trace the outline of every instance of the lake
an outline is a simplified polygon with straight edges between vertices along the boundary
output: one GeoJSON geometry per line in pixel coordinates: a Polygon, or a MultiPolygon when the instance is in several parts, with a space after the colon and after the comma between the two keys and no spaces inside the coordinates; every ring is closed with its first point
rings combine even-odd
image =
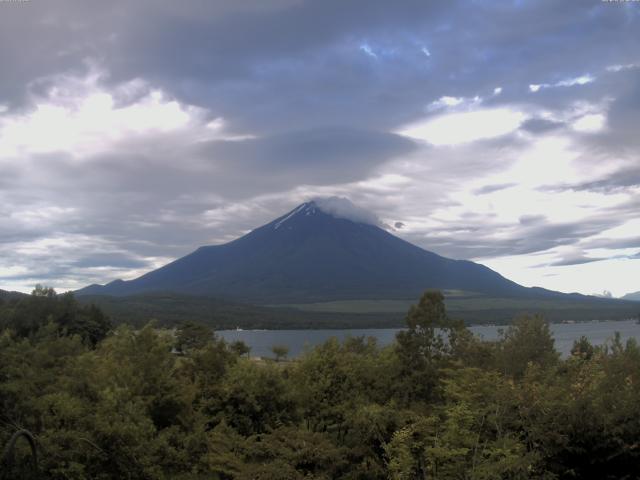
{"type": "MultiPolygon", "coordinates": [[[[341,341],[348,337],[365,336],[376,337],[379,346],[389,345],[393,341],[399,329],[350,329],[344,330],[325,329],[321,330],[223,330],[215,333],[229,342],[242,340],[251,348],[251,356],[272,357],[271,347],[275,345],[286,345],[289,349],[289,357],[294,357],[299,355],[306,349],[322,343],[332,337],[336,337],[341,341]]],[[[556,349],[564,356],[569,355],[573,342],[584,335],[595,345],[600,345],[612,338],[615,332],[619,332],[623,341],[633,337],[640,341],[640,325],[634,320],[620,321],[587,322],[568,324],[551,324],[550,328],[554,336],[556,349]]],[[[493,340],[498,338],[500,330],[507,326],[473,326],[469,329],[475,334],[486,340],[493,340]]]]}

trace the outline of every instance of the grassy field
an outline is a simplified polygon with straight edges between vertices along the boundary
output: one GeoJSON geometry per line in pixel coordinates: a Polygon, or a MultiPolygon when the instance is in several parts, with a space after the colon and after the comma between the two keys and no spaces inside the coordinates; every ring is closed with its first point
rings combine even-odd
{"type": "Polygon", "coordinates": [[[341,301],[336,301],[302,304],[291,304],[267,305],[273,308],[289,308],[309,312],[340,313],[406,313],[415,300],[345,300],[341,301]]]}
{"type": "Polygon", "coordinates": [[[245,329],[292,329],[353,328],[390,328],[403,326],[404,313],[372,312],[374,313],[306,311],[299,309],[283,307],[279,308],[235,303],[213,298],[158,293],[123,297],[93,295],[77,297],[82,304],[95,304],[104,310],[115,323],[126,323],[141,326],[152,320],[159,326],[174,326],[186,320],[196,321],[211,326],[216,329],[233,329],[237,327],[245,329]]]}
{"type": "MultiPolygon", "coordinates": [[[[411,306],[416,303],[417,299],[381,299],[377,300],[367,299],[361,300],[343,300],[315,303],[266,305],[273,308],[290,308],[303,311],[314,312],[337,313],[406,313],[411,306]]],[[[443,292],[446,296],[448,308],[450,302],[462,301],[464,302],[468,301],[472,303],[473,299],[482,298],[471,292],[466,292],[459,290],[447,290],[443,292]]]]}
{"type": "MultiPolygon", "coordinates": [[[[254,305],[235,303],[213,298],[160,293],[125,297],[95,296],[83,296],[78,299],[83,303],[96,303],[117,323],[124,322],[142,326],[153,318],[161,326],[173,326],[187,319],[204,323],[218,329],[236,328],[253,329],[292,329],[351,328],[384,328],[404,326],[404,318],[411,305],[419,299],[389,299],[367,300],[357,299],[304,304],[254,305]]],[[[599,320],[617,320],[637,318],[640,313],[640,304],[632,302],[604,301],[596,299],[576,299],[572,298],[536,300],[532,299],[487,297],[460,291],[445,291],[447,310],[452,317],[461,319],[470,324],[506,324],[522,313],[542,314],[551,322],[599,320]]]]}
{"type": "MultiPolygon", "coordinates": [[[[640,312],[640,304],[636,306],[627,302],[603,302],[596,300],[507,298],[488,297],[466,292],[457,291],[453,292],[445,292],[445,304],[450,315],[464,320],[470,323],[504,323],[520,314],[528,313],[545,315],[550,321],[569,321],[636,318],[640,312]]],[[[355,299],[338,301],[302,304],[271,305],[272,307],[289,308],[307,312],[345,314],[405,314],[412,304],[416,303],[415,299],[398,300],[394,299],[366,300],[355,299]]]]}
{"type": "MultiPolygon", "coordinates": [[[[582,302],[558,300],[542,300],[511,298],[485,297],[474,297],[464,298],[446,298],[446,304],[448,311],[453,312],[496,310],[510,309],[533,310],[585,310],[592,309],[593,305],[582,302]]],[[[344,300],[326,302],[302,304],[290,304],[270,305],[270,307],[285,308],[291,308],[303,311],[335,313],[406,313],[411,306],[416,303],[415,300],[344,300]]]]}

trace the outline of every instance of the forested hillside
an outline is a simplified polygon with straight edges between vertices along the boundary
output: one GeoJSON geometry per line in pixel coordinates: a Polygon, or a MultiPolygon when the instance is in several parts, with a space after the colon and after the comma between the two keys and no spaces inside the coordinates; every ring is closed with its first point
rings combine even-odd
{"type": "Polygon", "coordinates": [[[185,322],[175,333],[149,325],[137,330],[124,324],[113,330],[98,308],[78,305],[73,297],[40,288],[29,298],[0,303],[0,448],[18,429],[28,429],[38,442],[39,472],[32,473],[27,444],[19,442],[12,458],[1,458],[1,478],[104,479],[479,479],[609,479],[636,478],[640,462],[638,405],[640,398],[640,349],[634,340],[623,344],[615,337],[607,346],[595,348],[584,339],[576,343],[569,359],[560,360],[544,319],[534,316],[517,319],[496,342],[482,342],[446,315],[441,293],[426,293],[406,316],[407,327],[390,347],[379,348],[372,339],[353,338],[341,344],[333,339],[295,360],[281,361],[287,352],[277,351],[280,361],[252,359],[242,344],[227,345],[204,327],[185,322]]]}
{"type": "Polygon", "coordinates": [[[5,300],[13,298],[17,298],[23,296],[24,296],[24,294],[17,292],[12,291],[8,291],[0,289],[0,300],[5,300]]]}

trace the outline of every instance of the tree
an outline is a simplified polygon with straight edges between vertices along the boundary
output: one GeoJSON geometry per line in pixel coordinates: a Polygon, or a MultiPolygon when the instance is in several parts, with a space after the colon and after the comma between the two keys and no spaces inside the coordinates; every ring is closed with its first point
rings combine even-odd
{"type": "Polygon", "coordinates": [[[56,296],[57,294],[53,288],[44,286],[40,284],[37,284],[31,294],[32,296],[39,297],[52,298],[56,296]]]}
{"type": "Polygon", "coordinates": [[[530,362],[544,369],[556,364],[560,356],[554,346],[555,341],[549,329],[548,323],[542,316],[536,315],[532,316],[526,315],[517,319],[504,333],[500,343],[501,369],[505,373],[516,378],[522,378],[530,362]]]}
{"type": "Polygon", "coordinates": [[[236,340],[230,344],[230,349],[234,352],[239,356],[241,357],[245,355],[249,356],[251,349],[244,341],[240,340],[236,340]]]}
{"type": "Polygon", "coordinates": [[[580,339],[575,341],[570,352],[572,356],[582,358],[586,360],[590,360],[594,355],[595,349],[589,341],[586,336],[582,335],[580,339]]]}
{"type": "Polygon", "coordinates": [[[98,343],[104,339],[112,328],[112,324],[110,320],[99,307],[93,304],[81,307],[69,292],[59,297],[64,301],[69,303],[68,311],[73,313],[70,315],[66,315],[58,320],[61,328],[69,335],[78,335],[91,346],[95,347],[98,343]]]}
{"type": "Polygon", "coordinates": [[[213,340],[214,336],[213,332],[211,328],[199,323],[191,321],[185,321],[177,328],[175,348],[182,353],[188,353],[195,350],[204,348],[207,344],[213,340]]]}
{"type": "Polygon", "coordinates": [[[287,346],[283,345],[274,345],[271,349],[273,353],[275,356],[276,361],[278,362],[283,359],[286,358],[289,352],[289,348],[287,346]]]}
{"type": "Polygon", "coordinates": [[[287,480],[316,478],[320,479],[339,478],[340,468],[345,466],[344,454],[343,450],[335,446],[328,435],[304,430],[293,427],[281,427],[265,435],[250,436],[246,443],[245,461],[249,464],[247,470],[237,477],[240,480],[274,480],[278,479],[287,480]]]}
{"type": "Polygon", "coordinates": [[[290,389],[292,385],[287,382],[283,370],[270,363],[260,364],[246,360],[241,360],[230,367],[222,385],[221,404],[217,413],[219,421],[222,417],[239,433],[246,436],[266,432],[281,425],[291,422],[297,415],[290,389]]]}
{"type": "Polygon", "coordinates": [[[60,334],[65,335],[79,335],[85,343],[93,347],[106,336],[113,326],[109,319],[100,308],[94,305],[81,305],[70,291],[58,296],[53,289],[37,285],[31,296],[25,296],[10,300],[0,311],[0,327],[13,329],[20,337],[29,337],[47,324],[52,323],[56,325],[60,334]]]}
{"type": "Polygon", "coordinates": [[[476,368],[465,367],[449,371],[449,377],[445,378],[441,403],[430,405],[429,414],[422,414],[413,408],[410,419],[394,433],[392,439],[385,445],[388,461],[390,479],[424,479],[428,478],[484,480],[504,478],[531,478],[530,471],[536,459],[534,454],[528,452],[518,430],[517,397],[513,385],[497,372],[486,371],[476,368]]]}
{"type": "Polygon", "coordinates": [[[406,317],[407,329],[399,332],[396,337],[397,343],[396,352],[400,361],[401,391],[407,400],[418,399],[423,401],[432,399],[436,393],[436,389],[438,382],[438,369],[451,351],[451,341],[455,336],[455,330],[460,323],[451,321],[447,315],[444,303],[444,297],[440,291],[427,291],[422,296],[418,304],[411,307],[406,317]]]}

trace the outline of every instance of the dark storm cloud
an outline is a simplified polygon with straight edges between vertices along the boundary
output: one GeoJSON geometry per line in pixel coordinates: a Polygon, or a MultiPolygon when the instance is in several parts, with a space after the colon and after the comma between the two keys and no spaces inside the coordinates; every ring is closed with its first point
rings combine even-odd
{"type": "Polygon", "coordinates": [[[638,67],[604,76],[601,82],[601,87],[607,90],[607,94],[615,97],[607,113],[607,129],[603,132],[588,139],[592,150],[596,152],[604,152],[610,155],[623,156],[633,155],[638,160],[637,153],[640,146],[640,138],[637,134],[637,125],[640,120],[640,63],[638,67]]]}
{"type": "Polygon", "coordinates": [[[550,83],[604,68],[604,60],[622,64],[635,58],[640,42],[635,34],[638,14],[625,8],[574,0],[563,2],[522,2],[518,4],[408,1],[302,1],[250,2],[194,2],[184,5],[168,1],[104,2],[90,6],[81,1],[31,2],[23,6],[2,5],[2,45],[17,45],[2,50],[2,65],[11,65],[3,82],[6,97],[23,93],[20,88],[40,76],[81,67],[83,58],[102,60],[115,82],[137,77],[146,78],[187,101],[213,108],[240,130],[265,131],[355,122],[374,128],[391,128],[422,115],[424,106],[443,95],[462,96],[486,95],[500,84],[505,90],[493,102],[529,101],[553,104],[572,100],[552,87],[531,96],[526,88],[529,83],[550,83]],[[377,57],[366,55],[360,48],[365,42],[377,57]],[[616,45],[615,59],[610,58],[612,44],[616,45]]]}
{"type": "MultiPolygon", "coordinates": [[[[525,3],[519,8],[506,8],[491,4],[448,3],[446,9],[436,8],[432,2],[406,2],[400,5],[383,2],[312,2],[273,12],[266,16],[234,16],[224,29],[209,28],[200,40],[191,42],[188,36],[177,35],[187,44],[165,47],[170,51],[189,52],[165,57],[145,53],[142,59],[164,58],[182,64],[149,67],[171,90],[196,103],[205,101],[217,107],[240,128],[264,130],[288,128],[291,124],[313,126],[336,122],[355,122],[375,128],[390,128],[424,115],[424,106],[443,95],[462,96],[486,95],[499,85],[504,86],[504,93],[492,101],[498,104],[524,100],[556,108],[572,103],[576,91],[583,95],[592,86],[550,88],[533,95],[527,89],[528,83],[560,81],[604,68],[603,59],[611,57],[609,45],[626,34],[628,39],[616,52],[619,59],[635,56],[640,42],[635,39],[633,22],[628,22],[624,11],[593,5],[586,8],[584,2],[557,2],[525,3]],[[209,46],[210,35],[216,35],[214,51],[226,49],[214,58],[204,46],[209,46]],[[182,85],[179,77],[183,71],[191,72],[190,81],[182,85]],[[366,55],[360,48],[364,42],[376,57],[366,55]],[[215,79],[237,71],[233,79],[215,79]],[[422,54],[423,45],[429,49],[431,56],[422,54]],[[200,63],[213,71],[200,72],[200,63]],[[205,85],[197,80],[203,76],[207,78],[205,85]]],[[[163,48],[153,41],[148,41],[150,50],[163,48]]]]}
{"type": "Polygon", "coordinates": [[[363,178],[380,164],[400,155],[413,151],[416,147],[413,141],[401,136],[392,134],[342,128],[332,128],[290,132],[283,134],[254,139],[226,141],[214,141],[202,146],[200,153],[211,162],[214,171],[225,183],[230,182],[234,185],[234,189],[242,188],[244,183],[256,186],[255,177],[263,179],[258,183],[264,187],[273,184],[273,188],[289,188],[301,183],[321,185],[349,182],[363,178]],[[252,172],[252,176],[247,179],[246,172],[252,172]]]}

